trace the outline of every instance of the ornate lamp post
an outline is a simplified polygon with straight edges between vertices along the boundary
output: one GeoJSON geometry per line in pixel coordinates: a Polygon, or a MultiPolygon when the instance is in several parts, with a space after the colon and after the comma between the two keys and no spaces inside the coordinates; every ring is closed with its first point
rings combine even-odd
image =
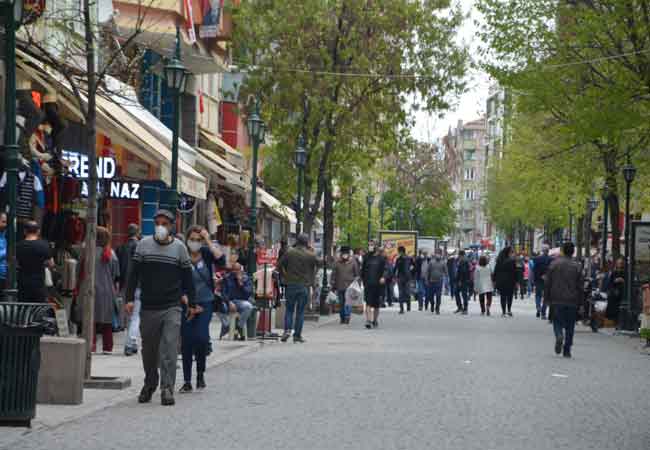
{"type": "Polygon", "coordinates": [[[626,186],[625,213],[625,259],[626,263],[625,272],[625,295],[624,300],[621,304],[619,326],[622,330],[631,331],[636,328],[636,324],[632,323],[631,313],[632,299],[632,270],[631,251],[630,232],[631,234],[630,208],[631,186],[634,180],[636,173],[636,168],[631,162],[629,152],[627,158],[627,164],[622,168],[626,186]]]}
{"type": "Polygon", "coordinates": [[[295,151],[295,164],[298,170],[297,191],[297,219],[296,236],[302,232],[302,214],[303,210],[302,201],[302,191],[304,171],[306,165],[307,155],[305,148],[305,141],[302,133],[299,138],[297,147],[295,151]]]}
{"type": "Polygon", "coordinates": [[[367,196],[368,214],[368,225],[367,238],[367,242],[370,242],[372,234],[372,226],[371,222],[372,216],[372,206],[374,202],[374,194],[370,191],[367,196]]]}
{"type": "Polygon", "coordinates": [[[251,193],[250,213],[249,222],[251,230],[248,246],[248,274],[252,277],[256,270],[255,235],[257,220],[257,176],[258,154],[260,144],[264,142],[266,129],[265,124],[259,114],[259,102],[256,100],[254,109],[247,121],[247,125],[249,137],[252,144],[253,152],[252,156],[251,193]]]}
{"type": "Polygon", "coordinates": [[[607,244],[608,236],[608,210],[609,188],[607,184],[604,184],[601,192],[603,203],[604,212],[603,213],[602,245],[601,256],[601,270],[605,271],[607,266],[606,261],[607,244]]]}

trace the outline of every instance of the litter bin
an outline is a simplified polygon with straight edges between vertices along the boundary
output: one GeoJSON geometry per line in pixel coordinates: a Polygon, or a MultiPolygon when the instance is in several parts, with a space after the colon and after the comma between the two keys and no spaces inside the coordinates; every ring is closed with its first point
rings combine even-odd
{"type": "Polygon", "coordinates": [[[247,328],[246,332],[249,339],[255,339],[257,335],[257,323],[258,309],[255,305],[248,319],[246,324],[247,328]]]}
{"type": "Polygon", "coordinates": [[[22,426],[29,427],[36,411],[36,399],[39,369],[40,365],[40,339],[43,333],[43,319],[50,307],[47,303],[26,303],[0,302],[0,426],[22,426]]]}

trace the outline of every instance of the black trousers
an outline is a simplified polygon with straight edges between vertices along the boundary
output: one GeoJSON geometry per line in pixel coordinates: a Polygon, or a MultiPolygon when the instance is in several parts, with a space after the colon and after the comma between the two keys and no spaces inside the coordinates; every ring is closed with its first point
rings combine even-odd
{"type": "Polygon", "coordinates": [[[500,297],[502,310],[503,314],[511,312],[512,302],[513,304],[514,289],[504,290],[502,289],[500,292],[500,297]]]}
{"type": "Polygon", "coordinates": [[[404,306],[406,303],[407,311],[411,311],[411,295],[409,283],[408,281],[404,282],[400,280],[399,285],[399,296],[400,310],[402,311],[404,310],[404,306]]]}

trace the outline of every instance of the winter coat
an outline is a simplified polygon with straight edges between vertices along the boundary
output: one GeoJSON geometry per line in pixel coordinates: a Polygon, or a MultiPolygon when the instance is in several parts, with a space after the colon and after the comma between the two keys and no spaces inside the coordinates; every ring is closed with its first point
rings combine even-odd
{"type": "Polygon", "coordinates": [[[384,273],[386,268],[386,259],[382,256],[375,253],[368,253],[364,259],[361,274],[364,285],[369,286],[376,286],[380,285],[380,279],[384,277],[384,273]]]}
{"type": "Polygon", "coordinates": [[[102,247],[97,247],[95,259],[95,313],[94,318],[96,323],[104,324],[108,324],[112,323],[114,308],[114,301],[116,297],[115,282],[120,278],[120,269],[117,257],[111,249],[111,257],[107,263],[102,260],[102,254],[104,250],[102,247]]]}
{"type": "Polygon", "coordinates": [[[428,266],[427,277],[427,283],[439,283],[443,281],[444,277],[448,275],[446,263],[442,260],[438,260],[432,259],[428,266]]]}
{"type": "Polygon", "coordinates": [[[515,258],[509,258],[496,264],[494,273],[495,275],[495,284],[497,289],[502,293],[509,293],[513,291],[517,281],[516,274],[515,258]]]}
{"type": "Polygon", "coordinates": [[[479,294],[483,294],[493,292],[494,288],[492,280],[492,271],[489,266],[477,266],[474,272],[474,290],[479,294]]]}
{"type": "Polygon", "coordinates": [[[351,258],[346,261],[342,259],[336,262],[332,271],[330,285],[338,291],[344,291],[351,285],[354,280],[360,276],[359,268],[355,259],[351,258]]]}
{"type": "Polygon", "coordinates": [[[584,297],[584,288],[582,271],[580,265],[571,259],[563,256],[553,261],[546,272],[546,276],[544,288],[544,300],[547,305],[567,305],[578,306],[582,304],[584,297]]]}

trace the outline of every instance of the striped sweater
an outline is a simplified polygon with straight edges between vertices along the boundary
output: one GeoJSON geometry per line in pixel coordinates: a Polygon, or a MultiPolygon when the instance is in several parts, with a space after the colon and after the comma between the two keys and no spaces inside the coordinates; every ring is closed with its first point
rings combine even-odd
{"type": "Polygon", "coordinates": [[[160,310],[175,306],[179,306],[182,295],[187,295],[191,305],[195,304],[195,291],[192,279],[191,261],[185,245],[177,239],[173,239],[169,244],[160,244],[152,237],[147,237],[138,243],[133,258],[128,278],[127,293],[127,302],[134,301],[135,288],[139,285],[141,289],[140,299],[144,310],[160,310]]]}

